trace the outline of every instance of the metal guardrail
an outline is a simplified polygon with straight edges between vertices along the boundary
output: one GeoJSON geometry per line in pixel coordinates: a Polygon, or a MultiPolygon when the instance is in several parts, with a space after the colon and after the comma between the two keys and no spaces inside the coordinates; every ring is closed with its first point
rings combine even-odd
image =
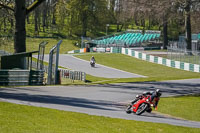
{"type": "Polygon", "coordinates": [[[84,72],[79,71],[75,71],[63,69],[59,69],[60,73],[60,76],[63,78],[67,78],[73,80],[71,81],[78,80],[85,82],[86,80],[86,73],[84,72]]]}
{"type": "Polygon", "coordinates": [[[4,85],[8,86],[15,85],[13,86],[24,85],[43,85],[43,83],[44,71],[40,70],[23,70],[19,69],[16,70],[12,69],[14,70],[9,70],[3,69],[5,70],[0,70],[0,85],[4,85]]]}
{"type": "MultiPolygon", "coordinates": [[[[79,71],[75,71],[71,70],[58,68],[58,69],[60,73],[59,73],[61,78],[64,78],[69,79],[73,81],[75,80],[79,80],[85,82],[86,80],[86,73],[84,72],[79,71]]],[[[47,74],[48,72],[48,67],[49,66],[45,65],[44,64],[43,69],[47,74]]],[[[37,63],[33,61],[32,64],[32,68],[35,68],[36,70],[37,66],[37,63]]]]}
{"type": "Polygon", "coordinates": [[[29,85],[43,85],[44,83],[44,70],[31,70],[30,72],[29,85]]]}

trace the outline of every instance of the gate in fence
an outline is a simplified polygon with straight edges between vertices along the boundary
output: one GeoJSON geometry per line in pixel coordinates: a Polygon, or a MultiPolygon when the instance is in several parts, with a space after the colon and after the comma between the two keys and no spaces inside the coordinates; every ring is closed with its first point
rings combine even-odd
{"type": "Polygon", "coordinates": [[[62,40],[60,40],[50,51],[49,56],[49,60],[48,73],[47,84],[58,84],[59,82],[58,78],[59,74],[58,69],[59,57],[59,53],[60,45],[62,42],[62,40]]]}
{"type": "Polygon", "coordinates": [[[48,45],[48,42],[41,42],[39,45],[38,59],[37,62],[37,70],[43,70],[44,64],[43,63],[44,57],[45,47],[47,43],[48,45]]]}

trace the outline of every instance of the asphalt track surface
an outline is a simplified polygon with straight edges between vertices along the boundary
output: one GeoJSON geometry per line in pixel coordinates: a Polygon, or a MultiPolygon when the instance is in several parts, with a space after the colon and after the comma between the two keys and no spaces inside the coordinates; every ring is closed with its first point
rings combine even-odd
{"type": "MultiPolygon", "coordinates": [[[[144,77],[145,79],[145,76],[132,73],[112,68],[98,64],[95,65],[95,68],[91,67],[89,61],[86,61],[75,57],[71,55],[64,54],[60,54],[59,57],[59,66],[62,66],[73,70],[85,72],[87,74],[89,74],[97,77],[112,78],[133,78],[144,77]]],[[[45,61],[49,61],[49,59],[48,55],[45,55],[44,58],[45,61]]]]}
{"type": "Polygon", "coordinates": [[[190,80],[183,80],[159,82],[133,83],[113,84],[97,85],[87,86],[89,85],[77,86],[44,86],[22,87],[18,87],[0,88],[0,100],[3,101],[34,106],[43,107],[61,110],[77,112],[84,113],[92,115],[102,116],[132,120],[151,122],[158,123],[165,123],[173,125],[189,127],[200,128],[200,122],[196,122],[184,120],[178,118],[174,118],[154,113],[145,113],[139,116],[132,114],[126,114],[125,110],[126,106],[137,94],[141,94],[142,92],[147,91],[155,90],[155,88],[160,88],[164,94],[162,96],[164,97],[197,93],[200,93],[200,79],[194,79],[190,80]]]}

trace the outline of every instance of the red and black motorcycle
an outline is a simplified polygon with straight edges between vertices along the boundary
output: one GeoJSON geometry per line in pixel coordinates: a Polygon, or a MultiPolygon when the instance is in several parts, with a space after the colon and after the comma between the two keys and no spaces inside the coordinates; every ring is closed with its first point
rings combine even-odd
{"type": "Polygon", "coordinates": [[[152,108],[151,108],[154,104],[153,102],[148,99],[150,99],[150,95],[139,95],[141,96],[136,96],[136,99],[135,100],[131,102],[131,104],[127,107],[126,112],[129,114],[132,112],[136,114],[136,115],[140,115],[146,111],[150,113],[152,110],[152,108]]]}

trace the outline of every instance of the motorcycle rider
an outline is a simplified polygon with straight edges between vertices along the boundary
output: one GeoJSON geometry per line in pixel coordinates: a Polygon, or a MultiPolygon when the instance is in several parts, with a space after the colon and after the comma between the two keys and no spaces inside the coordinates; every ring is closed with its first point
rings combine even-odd
{"type": "Polygon", "coordinates": [[[161,89],[156,89],[155,91],[143,92],[143,94],[141,95],[136,95],[136,99],[130,103],[132,103],[132,105],[136,103],[141,97],[142,99],[142,96],[152,95],[149,97],[149,100],[153,102],[154,103],[153,107],[154,107],[156,111],[157,109],[157,107],[160,97],[162,94],[160,90],[161,89]]]}
{"type": "Polygon", "coordinates": [[[96,61],[93,55],[90,60],[90,64],[92,63],[96,63],[94,62],[96,61]]]}
{"type": "Polygon", "coordinates": [[[157,110],[157,106],[160,99],[160,97],[162,94],[160,90],[161,89],[156,89],[155,91],[151,92],[146,92],[147,95],[151,95],[149,98],[149,100],[153,102],[154,103],[153,106],[155,109],[156,110],[157,110]]]}

